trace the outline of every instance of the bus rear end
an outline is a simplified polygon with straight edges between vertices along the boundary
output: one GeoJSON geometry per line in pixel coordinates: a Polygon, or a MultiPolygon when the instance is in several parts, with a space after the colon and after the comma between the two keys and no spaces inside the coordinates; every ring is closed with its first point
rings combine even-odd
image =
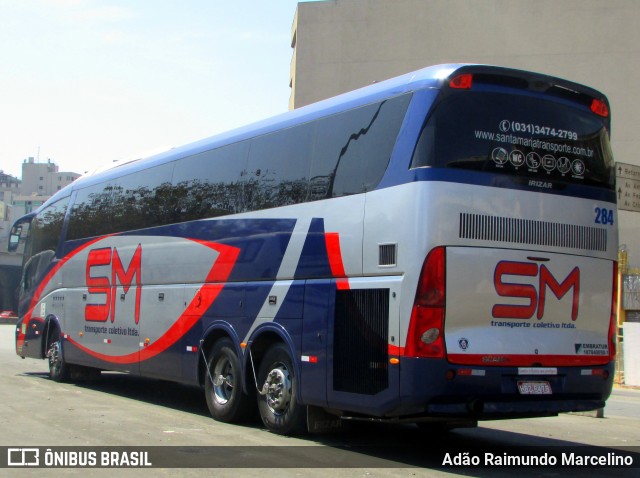
{"type": "Polygon", "coordinates": [[[422,126],[410,169],[414,177],[416,215],[420,221],[415,242],[424,263],[407,293],[414,302],[405,304],[406,330],[401,376],[401,393],[405,405],[404,414],[483,419],[553,415],[562,412],[602,408],[612,388],[615,354],[617,267],[617,224],[613,161],[609,145],[610,116],[607,99],[595,90],[558,79],[524,72],[486,67],[462,67],[447,77],[422,126]]]}

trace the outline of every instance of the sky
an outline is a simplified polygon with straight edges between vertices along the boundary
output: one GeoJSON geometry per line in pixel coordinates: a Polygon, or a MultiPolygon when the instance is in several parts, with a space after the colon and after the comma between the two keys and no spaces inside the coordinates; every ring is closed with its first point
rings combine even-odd
{"type": "Polygon", "coordinates": [[[0,0],[0,170],[20,178],[22,161],[32,156],[43,163],[50,159],[63,171],[84,173],[118,160],[142,157],[257,121],[287,111],[290,93],[291,29],[298,0],[0,0]]]}

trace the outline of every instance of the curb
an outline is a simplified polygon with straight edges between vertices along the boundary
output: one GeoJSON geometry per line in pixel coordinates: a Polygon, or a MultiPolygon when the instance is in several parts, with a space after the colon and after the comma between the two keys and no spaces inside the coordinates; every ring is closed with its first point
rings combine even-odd
{"type": "Polygon", "coordinates": [[[574,415],[590,417],[595,418],[603,418],[605,417],[604,412],[604,408],[600,408],[595,410],[590,411],[578,412],[570,412],[567,414],[571,415],[574,415]]]}

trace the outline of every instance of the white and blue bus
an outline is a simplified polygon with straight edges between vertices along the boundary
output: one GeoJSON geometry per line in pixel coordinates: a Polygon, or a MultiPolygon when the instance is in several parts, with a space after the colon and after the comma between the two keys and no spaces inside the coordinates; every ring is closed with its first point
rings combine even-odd
{"type": "Polygon", "coordinates": [[[240,129],[82,178],[57,193],[33,214],[15,222],[10,248],[25,247],[15,350],[20,357],[48,358],[51,378],[65,380],[101,370],[119,371],[203,387],[212,417],[228,423],[244,419],[258,408],[265,427],[280,434],[302,433],[313,415],[466,426],[490,419],[547,416],[602,407],[610,394],[614,374],[617,272],[617,217],[608,101],[600,92],[569,81],[533,73],[479,65],[441,65],[395,78],[240,129]]]}

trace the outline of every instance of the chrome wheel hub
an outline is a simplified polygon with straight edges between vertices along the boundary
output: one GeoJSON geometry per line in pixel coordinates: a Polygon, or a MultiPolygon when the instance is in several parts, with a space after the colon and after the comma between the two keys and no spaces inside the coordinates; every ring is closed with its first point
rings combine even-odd
{"type": "Polygon", "coordinates": [[[263,390],[266,396],[266,400],[269,407],[274,413],[279,414],[284,413],[288,408],[291,398],[291,384],[290,375],[287,369],[282,364],[276,368],[272,369],[267,375],[263,390]]]}
{"type": "Polygon", "coordinates": [[[213,398],[218,404],[225,405],[231,398],[234,387],[234,380],[231,362],[225,358],[217,362],[213,372],[213,398]]]}

